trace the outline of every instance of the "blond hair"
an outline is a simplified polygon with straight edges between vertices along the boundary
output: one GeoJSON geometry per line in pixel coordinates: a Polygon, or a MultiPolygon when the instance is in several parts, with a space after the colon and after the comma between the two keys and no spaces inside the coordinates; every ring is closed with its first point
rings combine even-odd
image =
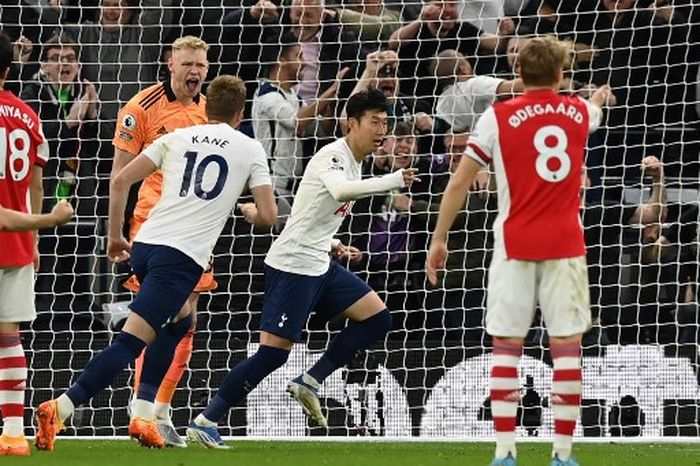
{"type": "Polygon", "coordinates": [[[205,41],[200,38],[191,35],[189,36],[184,36],[177,39],[173,42],[171,48],[173,52],[175,52],[183,49],[198,50],[203,50],[204,52],[208,52],[209,46],[205,41]]]}
{"type": "Polygon", "coordinates": [[[228,122],[244,108],[246,96],[246,90],[244,82],[238,76],[228,75],[220,75],[211,82],[207,90],[205,109],[208,119],[223,122],[228,122]]]}
{"type": "Polygon", "coordinates": [[[570,42],[560,41],[552,36],[545,36],[541,37],[532,38],[519,53],[518,60],[520,76],[526,86],[548,86],[553,84],[559,80],[561,72],[569,69],[571,65],[572,49],[570,42]]]}

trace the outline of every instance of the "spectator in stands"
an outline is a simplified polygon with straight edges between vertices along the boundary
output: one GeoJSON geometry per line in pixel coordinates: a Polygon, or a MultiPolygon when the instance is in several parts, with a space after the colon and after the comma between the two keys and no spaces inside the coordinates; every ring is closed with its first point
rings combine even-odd
{"type": "Polygon", "coordinates": [[[73,26],[64,26],[63,30],[75,39],[80,46],[80,61],[83,65],[81,75],[96,84],[100,101],[102,115],[113,123],[104,137],[109,138],[120,107],[139,91],[156,82],[161,51],[161,39],[171,28],[172,8],[172,0],[141,0],[139,13],[136,0],[101,0],[99,23],[87,22],[73,26]]]}
{"type": "Polygon", "coordinates": [[[8,76],[5,82],[5,89],[10,91],[17,95],[19,95],[21,91],[22,77],[26,75],[25,65],[30,61],[30,58],[34,49],[32,41],[23,35],[13,44],[13,66],[10,67],[8,76]]]}
{"type": "MultiPolygon", "coordinates": [[[[346,244],[351,244],[363,252],[362,260],[350,265],[366,278],[366,282],[386,300],[388,308],[394,312],[394,329],[421,328],[421,323],[417,321],[406,322],[407,314],[397,314],[403,310],[410,312],[419,308],[419,304],[416,289],[423,284],[417,277],[422,268],[422,263],[413,252],[422,248],[414,248],[412,233],[411,203],[408,189],[388,193],[357,200],[353,207],[353,217],[346,226],[349,236],[346,244]]],[[[377,157],[367,161],[363,169],[363,173],[375,175],[410,167],[416,155],[416,141],[409,124],[401,122],[395,126],[392,135],[386,137],[377,157]]]]}
{"type": "Polygon", "coordinates": [[[303,106],[293,87],[301,80],[305,65],[302,54],[302,47],[294,36],[286,35],[281,40],[282,45],[265,45],[265,62],[273,63],[266,78],[261,80],[253,100],[252,109],[253,128],[255,136],[263,145],[271,163],[275,189],[278,195],[282,197],[291,205],[296,182],[300,181],[303,171],[303,155],[300,137],[304,135],[309,125],[320,112],[322,114],[336,96],[340,82],[348,69],[341,70],[334,83],[323,92],[318,98],[303,106]]]}
{"type": "MultiPolygon", "coordinates": [[[[24,84],[20,97],[34,109],[42,121],[43,131],[48,142],[52,156],[44,172],[47,178],[46,190],[53,194],[57,176],[63,177],[63,184],[77,176],[79,158],[85,158],[87,163],[94,163],[95,144],[89,144],[89,140],[97,137],[98,98],[95,86],[89,81],[79,79],[81,65],[78,60],[79,47],[69,36],[54,36],[44,44],[41,59],[41,68],[32,81],[24,84]]],[[[62,197],[72,194],[69,192],[57,193],[62,197]]],[[[71,185],[61,187],[62,191],[71,189],[71,185]]],[[[96,173],[88,168],[86,173],[96,173]]]]}
{"type": "Polygon", "coordinates": [[[609,124],[631,126],[664,122],[669,123],[682,121],[687,84],[695,77],[690,74],[690,68],[687,64],[689,36],[689,26],[683,17],[653,3],[647,8],[637,8],[633,0],[601,0],[601,10],[594,25],[603,45],[600,56],[593,62],[594,80],[597,84],[608,83],[619,92],[620,108],[612,110],[608,119],[609,124]]]}
{"type": "MultiPolygon", "coordinates": [[[[364,70],[351,94],[373,88],[381,90],[387,98],[389,103],[388,122],[389,127],[392,128],[399,122],[411,123],[414,127],[415,131],[421,134],[430,134],[433,130],[433,119],[429,114],[431,113],[429,104],[421,99],[401,93],[400,88],[400,80],[397,75],[399,59],[396,52],[389,50],[373,52],[367,55],[364,70]]],[[[340,119],[341,130],[345,132],[347,126],[346,111],[344,107],[340,119]]]]}
{"type": "Polygon", "coordinates": [[[529,5],[536,3],[529,0],[462,0],[460,7],[460,19],[473,25],[482,31],[493,34],[510,35],[514,29],[514,24],[511,17],[516,17],[524,14],[533,13],[534,8],[527,9],[529,5]]]}
{"type": "MultiPolygon", "coordinates": [[[[628,243],[627,236],[630,226],[642,226],[661,223],[666,217],[666,191],[663,166],[656,156],[644,157],[641,164],[642,172],[652,177],[653,182],[651,195],[645,203],[638,205],[625,205],[618,202],[604,202],[596,204],[586,204],[582,217],[587,253],[588,272],[591,294],[591,306],[594,324],[597,320],[607,327],[607,324],[627,326],[636,325],[637,315],[625,320],[629,314],[620,309],[621,298],[620,273],[620,262],[624,245],[628,243]]],[[[588,342],[598,342],[600,328],[594,328],[594,333],[587,335],[588,342]]],[[[615,340],[615,336],[610,332],[602,338],[615,340]]]]}
{"type": "Polygon", "coordinates": [[[324,10],[324,0],[293,0],[290,11],[291,29],[293,34],[298,38],[302,45],[302,52],[305,64],[303,76],[296,91],[304,103],[308,103],[316,98],[334,83],[336,76],[342,68],[349,67],[353,69],[357,68],[358,60],[364,59],[364,53],[354,34],[349,30],[335,23],[331,17],[324,10]]]}
{"type": "Polygon", "coordinates": [[[329,15],[350,31],[354,33],[366,49],[377,49],[381,43],[386,41],[390,38],[391,34],[401,27],[401,10],[386,7],[381,0],[349,0],[341,7],[337,7],[328,11],[329,15]]]}
{"type": "MultiPolygon", "coordinates": [[[[544,35],[551,34],[562,40],[568,40],[572,42],[575,53],[575,59],[577,63],[588,63],[599,55],[599,50],[603,45],[600,41],[600,36],[595,29],[596,12],[598,0],[580,0],[576,2],[562,2],[558,0],[542,0],[534,15],[522,19],[518,26],[518,35],[544,35]]],[[[587,81],[583,76],[582,80],[587,81]]]]}
{"type": "Polygon", "coordinates": [[[521,79],[506,80],[489,76],[480,76],[474,75],[471,65],[458,50],[449,49],[441,51],[431,63],[431,75],[439,78],[439,84],[442,89],[437,101],[435,114],[450,127],[459,129],[472,128],[481,114],[497,100],[505,100],[510,98],[514,95],[523,92],[524,87],[521,79]]]}
{"type": "MultiPolygon", "coordinates": [[[[461,159],[461,155],[465,152],[469,136],[468,132],[458,129],[453,129],[443,136],[443,147],[446,149],[444,153],[436,154],[431,157],[430,167],[427,171],[429,174],[429,179],[424,183],[428,197],[422,197],[423,200],[430,201],[433,196],[441,196],[447,185],[449,178],[456,168],[461,159]]],[[[495,196],[495,189],[494,180],[488,168],[487,166],[478,172],[471,190],[484,200],[489,192],[493,191],[495,196]]]]}
{"type": "MultiPolygon", "coordinates": [[[[307,105],[332,86],[341,70],[347,67],[351,70],[343,81],[338,92],[339,98],[346,97],[354,85],[357,65],[364,59],[364,52],[354,34],[337,23],[325,10],[324,0],[292,0],[291,7],[284,9],[269,0],[260,0],[250,8],[240,8],[226,15],[223,21],[224,56],[232,62],[222,65],[222,72],[239,75],[248,85],[249,98],[252,98],[258,77],[263,75],[260,57],[260,44],[278,42],[281,34],[289,32],[295,36],[301,44],[304,63],[303,73],[296,91],[303,104],[307,105]]],[[[304,141],[304,155],[314,154],[318,147],[332,138],[336,131],[335,106],[328,106],[325,116],[307,127],[307,137],[304,141]]]]}
{"type": "MultiPolygon", "coordinates": [[[[485,33],[468,23],[459,21],[458,16],[458,4],[452,0],[432,0],[423,7],[419,18],[395,31],[389,41],[389,48],[397,51],[400,59],[399,64],[401,73],[405,78],[404,93],[433,99],[437,92],[435,79],[431,76],[429,67],[431,59],[439,52],[449,49],[457,50],[465,56],[474,56],[480,50],[491,53],[505,46],[505,42],[497,35],[485,33]]],[[[486,68],[493,72],[493,60],[479,58],[481,63],[487,63],[486,68]]]]}
{"type": "Polygon", "coordinates": [[[688,340],[693,334],[693,324],[697,325],[697,290],[700,264],[698,256],[698,227],[700,223],[698,203],[678,205],[678,218],[665,228],[657,223],[645,226],[643,238],[644,245],[641,250],[641,262],[638,323],[640,327],[639,336],[643,342],[671,343],[677,340],[677,323],[683,324],[684,339],[688,340]]]}
{"type": "MultiPolygon", "coordinates": [[[[426,304],[428,311],[426,326],[434,331],[443,328],[447,330],[447,340],[463,341],[469,346],[481,345],[484,336],[483,323],[487,269],[493,247],[491,229],[497,213],[495,189],[490,172],[485,168],[480,171],[469,195],[465,207],[459,214],[452,228],[448,239],[450,250],[442,289],[427,289],[426,304]]],[[[444,136],[446,153],[434,156],[431,179],[431,197],[415,199],[412,208],[421,217],[427,215],[428,230],[434,226],[444,190],[451,175],[457,168],[467,145],[468,132],[451,132],[444,136]]]]}

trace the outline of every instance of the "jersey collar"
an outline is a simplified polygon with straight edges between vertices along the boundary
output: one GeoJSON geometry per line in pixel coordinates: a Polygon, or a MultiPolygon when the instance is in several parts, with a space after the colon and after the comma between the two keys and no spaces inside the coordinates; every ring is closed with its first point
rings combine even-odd
{"type": "MultiPolygon", "coordinates": [[[[172,88],[171,84],[170,79],[167,79],[163,84],[167,98],[168,98],[169,102],[173,102],[177,100],[177,98],[172,88]]],[[[194,103],[199,104],[200,100],[201,93],[198,93],[193,99],[194,103]]]]}

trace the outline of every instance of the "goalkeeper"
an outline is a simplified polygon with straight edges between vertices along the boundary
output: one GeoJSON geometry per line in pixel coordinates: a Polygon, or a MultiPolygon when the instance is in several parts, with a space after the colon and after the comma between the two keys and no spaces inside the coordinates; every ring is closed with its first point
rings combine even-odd
{"type": "Polygon", "coordinates": [[[125,260],[131,251],[131,264],[142,285],[133,302],[124,327],[108,347],[90,361],[72,386],[57,399],[44,402],[36,410],[37,425],[36,446],[42,450],[53,450],[56,435],[77,407],[91,399],[109,385],[120,372],[148,346],[142,382],[135,405],[141,411],[131,419],[129,434],[145,446],[161,448],[165,444],[158,433],[152,402],[153,391],[144,391],[143,386],[157,387],[168,369],[176,344],[185,335],[173,336],[177,328],[190,323],[189,311],[184,305],[196,285],[229,216],[245,186],[251,190],[255,203],[240,206],[248,221],[259,226],[270,226],[276,222],[277,212],[265,152],[261,145],[236,130],[242,118],[245,99],[245,86],[239,78],[223,75],[215,79],[209,87],[206,111],[210,123],[179,129],[158,139],[113,178],[110,185],[108,257],[117,262],[125,260]],[[129,187],[159,169],[163,174],[163,194],[133,241],[133,246],[122,237],[123,216],[129,187]]]}
{"type": "MultiPolygon", "coordinates": [[[[209,64],[207,58],[208,45],[202,40],[192,36],[186,36],[176,40],[172,45],[172,56],[168,65],[170,72],[169,80],[146,88],[131,99],[120,112],[114,137],[115,155],[112,172],[113,177],[157,138],[176,129],[206,122],[205,100],[201,94],[202,85],[206,77],[209,64]]],[[[186,443],[177,433],[170,417],[170,404],[178,384],[189,362],[193,346],[193,336],[196,323],[196,312],[199,293],[217,288],[211,269],[207,268],[185,305],[192,317],[172,330],[174,334],[164,333],[162,337],[180,340],[169,370],[159,387],[140,387],[144,362],[148,363],[147,351],[137,358],[134,382],[134,395],[141,389],[155,392],[155,406],[159,432],[168,446],[185,447],[186,443]],[[180,341],[181,334],[186,335],[180,341]]],[[[138,199],[130,224],[130,240],[134,238],[161,195],[162,183],[162,174],[158,171],[146,177],[139,190],[138,199]]],[[[133,274],[124,286],[132,292],[139,292],[139,282],[133,274]]],[[[132,403],[131,416],[139,416],[139,408],[132,403]]]]}

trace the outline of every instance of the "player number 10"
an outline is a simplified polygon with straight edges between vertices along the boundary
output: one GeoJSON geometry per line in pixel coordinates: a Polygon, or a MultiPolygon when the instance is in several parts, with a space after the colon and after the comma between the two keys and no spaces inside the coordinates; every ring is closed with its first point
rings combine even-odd
{"type": "Polygon", "coordinates": [[[187,162],[180,191],[180,197],[187,197],[192,183],[192,176],[194,172],[194,194],[202,200],[210,200],[216,198],[222,191],[226,181],[229,169],[227,162],[222,156],[215,154],[209,155],[203,158],[199,164],[195,168],[198,153],[195,151],[189,151],[184,154],[187,162]],[[208,166],[213,163],[217,164],[219,168],[216,181],[211,189],[205,191],[202,184],[208,166]]]}
{"type": "Polygon", "coordinates": [[[560,182],[564,180],[570,172],[571,166],[571,162],[570,157],[566,151],[568,144],[568,139],[566,133],[561,127],[553,125],[549,125],[541,128],[535,133],[534,140],[534,146],[538,153],[536,161],[536,170],[539,176],[543,179],[550,182],[560,182]],[[557,159],[560,165],[555,169],[551,169],[549,163],[551,159],[557,159]],[[547,138],[554,138],[556,141],[553,147],[548,146],[546,142],[547,138]]]}
{"type": "Polygon", "coordinates": [[[6,167],[9,165],[9,169],[11,176],[14,181],[22,181],[27,175],[30,168],[29,154],[30,146],[30,139],[28,133],[23,129],[18,128],[10,132],[8,139],[7,128],[0,128],[0,179],[6,179],[6,167]],[[8,154],[8,141],[9,143],[9,164],[7,162],[8,154]],[[17,145],[20,140],[21,144],[17,145]],[[20,168],[16,168],[19,164],[20,168]]]}

